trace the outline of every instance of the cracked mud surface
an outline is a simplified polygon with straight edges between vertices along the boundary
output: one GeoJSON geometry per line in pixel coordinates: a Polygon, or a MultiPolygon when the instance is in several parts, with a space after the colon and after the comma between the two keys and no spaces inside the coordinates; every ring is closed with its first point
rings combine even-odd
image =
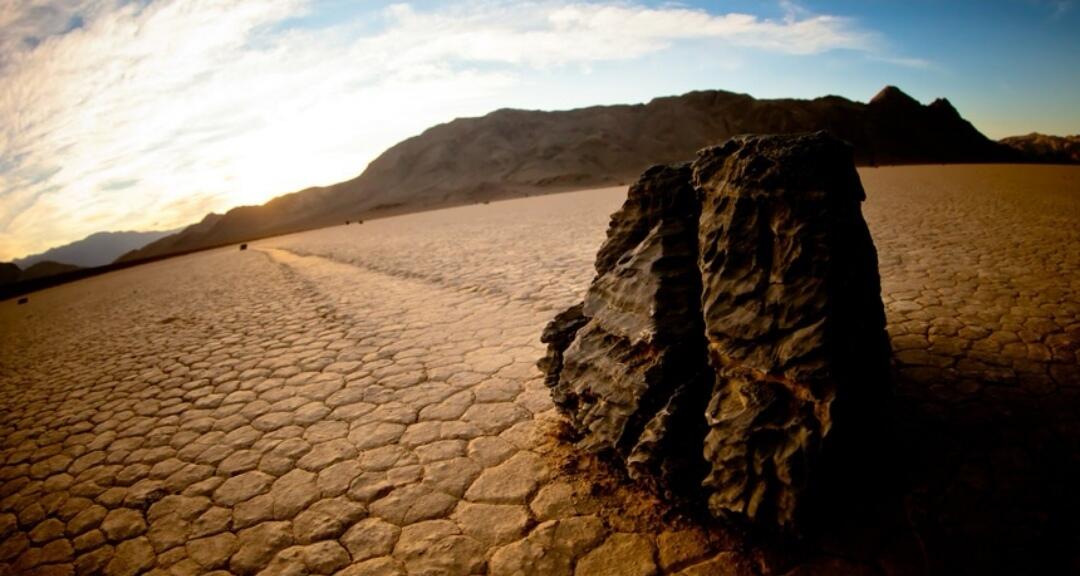
{"type": "MultiPolygon", "coordinates": [[[[554,313],[582,297],[610,213],[622,203],[623,189],[564,194],[406,216],[252,242],[248,251],[222,249],[137,267],[32,294],[28,305],[0,302],[0,574],[302,574],[614,574],[897,573],[1067,572],[1077,570],[1080,448],[1080,169],[1062,167],[952,166],[865,169],[861,173],[869,198],[863,208],[879,251],[883,291],[896,365],[895,439],[881,445],[899,505],[870,543],[810,542],[792,554],[776,543],[757,547],[722,530],[662,519],[636,523],[564,465],[548,433],[557,419],[534,362],[542,355],[539,332],[554,313]]],[[[623,505],[641,503],[631,490],[623,505]]]]}

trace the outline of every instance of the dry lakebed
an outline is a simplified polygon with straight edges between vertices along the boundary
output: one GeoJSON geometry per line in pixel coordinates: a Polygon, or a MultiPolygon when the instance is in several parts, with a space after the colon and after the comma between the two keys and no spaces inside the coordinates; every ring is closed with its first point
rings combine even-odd
{"type": "Polygon", "coordinates": [[[611,214],[625,198],[625,188],[591,190],[426,212],[260,240],[122,270],[31,294],[27,305],[0,302],[0,574],[742,574],[1063,573],[1080,570],[1080,474],[1080,167],[989,165],[860,168],[868,198],[862,208],[877,247],[894,364],[893,433],[880,443],[882,497],[853,519],[843,509],[821,533],[792,542],[697,521],[692,513],[664,510],[662,503],[575,455],[559,438],[559,420],[535,363],[545,353],[538,336],[552,315],[579,300],[593,275],[592,262],[611,214]]]}

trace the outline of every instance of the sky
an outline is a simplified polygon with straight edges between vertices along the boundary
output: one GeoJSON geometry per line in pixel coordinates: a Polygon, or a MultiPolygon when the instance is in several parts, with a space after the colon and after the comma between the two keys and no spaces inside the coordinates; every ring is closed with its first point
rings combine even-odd
{"type": "Polygon", "coordinates": [[[105,230],[174,229],[238,205],[260,203],[283,193],[353,178],[384,149],[435,124],[504,107],[553,110],[597,104],[632,103],[698,89],[723,89],[764,97],[813,97],[834,94],[865,102],[886,84],[896,85],[924,103],[943,96],[992,139],[1031,132],[1080,134],[1080,1],[1023,0],[647,1],[420,0],[408,3],[355,0],[0,0],[0,261],[31,254],[105,230]]]}

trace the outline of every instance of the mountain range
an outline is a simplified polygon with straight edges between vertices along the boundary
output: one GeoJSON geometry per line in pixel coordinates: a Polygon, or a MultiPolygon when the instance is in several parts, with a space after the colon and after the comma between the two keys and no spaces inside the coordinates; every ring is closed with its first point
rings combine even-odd
{"type": "Polygon", "coordinates": [[[14,260],[13,263],[24,269],[37,263],[48,261],[80,267],[94,267],[109,264],[125,253],[144,246],[149,243],[177,232],[176,229],[166,231],[123,231],[95,233],[81,240],[47,250],[41,253],[14,260]]]}
{"type": "Polygon", "coordinates": [[[243,206],[226,212],[211,226],[185,230],[180,237],[167,237],[121,257],[125,261],[224,244],[364,218],[548,192],[628,183],[650,165],[691,159],[699,149],[741,133],[782,133],[827,130],[853,144],[856,162],[863,165],[890,164],[1024,161],[1026,157],[1013,148],[982,136],[945,98],[923,105],[896,87],[888,86],[866,104],[833,95],[814,99],[756,99],[748,95],[715,90],[658,98],[644,104],[599,106],[563,111],[537,111],[501,109],[481,117],[458,119],[433,127],[386,150],[356,178],[330,186],[311,188],[275,198],[262,206],[243,206]]]}
{"type": "Polygon", "coordinates": [[[46,260],[37,262],[24,269],[14,263],[0,263],[0,286],[29,282],[80,270],[79,266],[46,260]]]}
{"type": "Polygon", "coordinates": [[[1060,163],[1080,163],[1080,135],[1060,136],[1046,135],[1034,132],[1026,135],[1003,138],[1000,142],[1020,151],[1028,160],[1060,163]]]}
{"type": "Polygon", "coordinates": [[[748,95],[716,90],[690,92],[684,95],[656,98],[645,104],[598,106],[563,111],[497,110],[481,117],[456,119],[433,127],[386,150],[353,179],[326,187],[313,187],[274,198],[263,205],[237,207],[223,214],[210,213],[199,222],[174,233],[105,233],[16,262],[22,264],[48,259],[83,266],[101,265],[116,257],[116,263],[127,263],[354,220],[526,195],[629,183],[649,165],[690,160],[699,149],[742,133],[785,133],[827,130],[851,143],[859,165],[980,162],[1080,162],[1076,137],[1056,137],[1033,134],[996,142],[984,136],[943,97],[925,106],[894,86],[886,86],[866,104],[834,95],[813,99],[756,99],[748,95]]]}
{"type": "Polygon", "coordinates": [[[32,281],[89,268],[107,266],[124,254],[161,238],[175,234],[177,230],[165,231],[123,231],[95,233],[81,240],[47,250],[43,252],[0,264],[0,286],[32,281]]]}

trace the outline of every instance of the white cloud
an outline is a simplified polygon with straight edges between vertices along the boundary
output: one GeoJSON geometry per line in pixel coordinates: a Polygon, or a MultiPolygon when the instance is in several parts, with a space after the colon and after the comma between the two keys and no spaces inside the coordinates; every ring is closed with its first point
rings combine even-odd
{"type": "Polygon", "coordinates": [[[318,9],[303,0],[159,0],[151,2],[21,0],[0,5],[0,196],[0,259],[8,259],[110,228],[174,227],[199,219],[205,210],[256,202],[309,185],[331,183],[354,175],[382,149],[430,124],[455,115],[479,113],[498,106],[498,96],[518,85],[528,71],[637,59],[688,39],[787,54],[812,54],[835,49],[874,51],[875,37],[844,18],[791,11],[781,21],[676,7],[650,8],[630,2],[467,2],[425,12],[401,3],[324,28],[289,27],[288,20],[318,9]]]}
{"type": "Polygon", "coordinates": [[[936,67],[932,61],[920,58],[906,57],[899,57],[880,55],[869,55],[868,59],[901,67],[915,69],[931,69],[936,67]]]}

